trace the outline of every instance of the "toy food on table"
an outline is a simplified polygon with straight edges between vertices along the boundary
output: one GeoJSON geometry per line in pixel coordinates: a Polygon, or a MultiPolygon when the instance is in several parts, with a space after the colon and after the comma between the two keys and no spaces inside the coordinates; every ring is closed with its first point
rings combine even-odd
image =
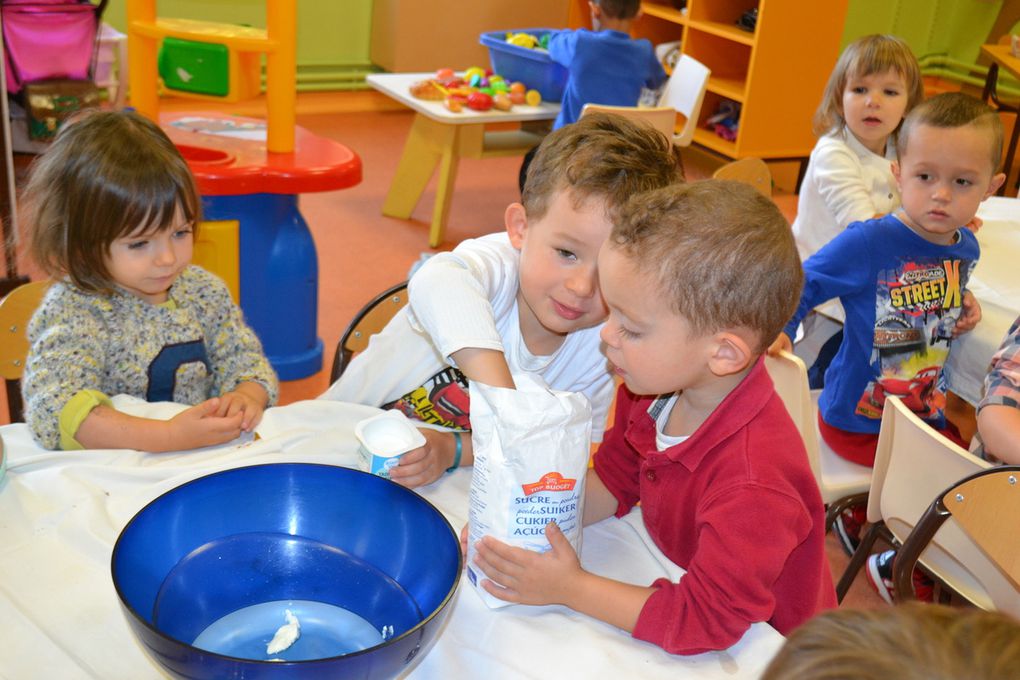
{"type": "Polygon", "coordinates": [[[467,106],[473,110],[486,111],[493,107],[493,97],[486,93],[478,91],[470,94],[467,99],[467,106]]]}
{"type": "Polygon", "coordinates": [[[540,93],[536,90],[530,90],[521,82],[508,83],[503,77],[489,70],[477,66],[466,69],[460,77],[450,68],[439,69],[434,77],[412,83],[409,87],[410,94],[417,98],[430,101],[442,101],[446,109],[452,112],[461,112],[465,106],[476,111],[487,111],[493,109],[501,111],[509,111],[516,105],[538,106],[542,101],[540,93]]]}
{"type": "Polygon", "coordinates": [[[414,97],[425,100],[441,100],[446,96],[435,81],[428,80],[414,82],[410,87],[410,92],[414,97]]]}

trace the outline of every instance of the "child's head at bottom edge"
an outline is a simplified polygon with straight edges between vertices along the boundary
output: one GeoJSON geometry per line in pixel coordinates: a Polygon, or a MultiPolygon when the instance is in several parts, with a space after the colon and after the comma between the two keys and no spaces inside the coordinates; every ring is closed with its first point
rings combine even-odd
{"type": "Polygon", "coordinates": [[[919,105],[907,115],[897,139],[897,161],[893,163],[892,169],[901,193],[902,209],[908,227],[927,241],[941,245],[949,245],[955,241],[957,229],[967,224],[974,218],[981,202],[996,192],[1005,180],[1005,174],[995,172],[1000,164],[1003,139],[1003,127],[998,114],[986,104],[968,95],[955,92],[937,95],[919,105]]]}
{"type": "Polygon", "coordinates": [[[640,394],[661,394],[713,385],[716,378],[741,375],[769,345],[792,315],[800,296],[803,273],[790,227],[774,203],[747,184],[720,180],[708,180],[672,186],[636,195],[625,205],[599,258],[601,287],[611,314],[602,332],[608,358],[631,391],[640,394]]]}
{"type": "Polygon", "coordinates": [[[53,277],[67,277],[74,286],[88,293],[110,293],[119,282],[111,268],[111,245],[128,237],[151,235],[174,229],[188,232],[182,238],[193,239],[202,208],[193,176],[177,148],[158,125],[134,112],[93,110],[79,115],[64,125],[46,151],[34,161],[24,193],[24,212],[31,236],[31,256],[53,277]]]}
{"type": "Polygon", "coordinates": [[[916,602],[870,610],[836,609],[825,612],[810,620],[791,633],[783,647],[764,672],[761,680],[820,680],[834,678],[845,680],[873,680],[888,678],[900,680],[954,680],[960,678],[981,678],[985,680],[1003,680],[1016,677],[1020,658],[1020,624],[1005,613],[916,602]]]}
{"type": "Polygon", "coordinates": [[[564,334],[599,324],[607,314],[599,292],[596,267],[598,252],[607,237],[618,208],[633,194],[684,181],[679,153],[670,140],[650,126],[612,115],[592,114],[547,135],[529,168],[521,203],[510,204],[505,213],[506,228],[512,245],[520,251],[518,300],[522,315],[522,329],[531,351],[543,351],[555,346],[564,334]]]}

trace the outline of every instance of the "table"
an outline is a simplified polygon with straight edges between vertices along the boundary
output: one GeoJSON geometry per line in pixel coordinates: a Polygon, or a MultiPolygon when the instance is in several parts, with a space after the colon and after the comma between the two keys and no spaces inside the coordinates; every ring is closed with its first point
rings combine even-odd
{"type": "Polygon", "coordinates": [[[1020,278],[1015,271],[1020,263],[1020,198],[991,197],[984,202],[977,213],[985,222],[976,235],[981,248],[981,255],[968,286],[982,305],[982,320],[974,330],[954,340],[945,368],[950,390],[974,406],[980,401],[984,379],[992,357],[1001,344],[1011,324],[1020,314],[1020,278]]]}
{"type": "MultiPolygon", "coordinates": [[[[1020,58],[1013,56],[1010,45],[986,44],[981,49],[984,54],[992,59],[992,64],[989,68],[982,98],[986,101],[991,99],[1000,110],[1016,113],[1020,117],[1020,111],[1015,107],[1001,103],[997,95],[996,89],[999,69],[1004,68],[1016,78],[1020,78],[1020,58]]],[[[1007,180],[999,190],[998,194],[1003,196],[1007,188],[1009,175],[1011,171],[1020,133],[1020,118],[1014,124],[1013,131],[1008,144],[1004,164],[1004,171],[1007,176],[1007,180]]],[[[1014,189],[1020,186],[1020,177],[1014,185],[1014,189]]]]}
{"type": "Polygon", "coordinates": [[[409,93],[411,83],[432,77],[432,73],[402,73],[398,74],[371,74],[365,79],[371,87],[404,104],[416,112],[399,164],[382,209],[383,215],[405,219],[410,216],[437,166],[439,170],[439,182],[433,210],[428,245],[434,248],[441,243],[449,211],[458,164],[461,158],[485,158],[522,155],[539,143],[544,135],[529,130],[527,123],[555,120],[560,108],[559,103],[542,102],[538,107],[516,105],[508,112],[495,111],[477,112],[466,108],[460,113],[449,112],[441,101],[418,100],[409,93]],[[525,123],[521,130],[485,131],[485,125],[496,123],[525,123]]]}
{"type": "MultiPolygon", "coordinates": [[[[375,408],[314,399],[268,410],[259,430],[261,439],[177,454],[153,454],[124,450],[53,452],[37,448],[23,423],[0,427],[9,458],[7,479],[0,481],[0,627],[6,652],[0,655],[0,677],[10,680],[33,678],[92,678],[141,680],[166,676],[145,656],[122,615],[110,576],[110,552],[121,529],[137,511],[159,494],[197,477],[228,468],[272,462],[306,462],[354,465],[357,458],[353,427],[360,419],[379,413],[375,408]]],[[[488,609],[463,577],[446,624],[433,649],[404,676],[412,679],[486,677],[494,680],[561,677],[637,677],[657,679],[756,677],[783,643],[783,636],[765,623],[754,624],[738,643],[726,651],[687,657],[673,656],[622,631],[559,606],[488,609]]],[[[609,519],[584,530],[582,560],[588,570],[644,586],[661,576],[678,579],[684,572],[655,549],[636,510],[623,519],[609,519]]],[[[420,492],[458,529],[466,522],[470,469],[456,471],[420,492]]],[[[114,398],[118,409],[151,417],[170,417],[183,407],[171,404],[148,404],[122,395],[114,398]]]]}

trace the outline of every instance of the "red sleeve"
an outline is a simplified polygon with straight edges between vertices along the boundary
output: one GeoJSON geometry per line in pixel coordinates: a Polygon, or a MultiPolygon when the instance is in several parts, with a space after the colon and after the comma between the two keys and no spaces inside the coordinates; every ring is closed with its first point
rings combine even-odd
{"type": "Polygon", "coordinates": [[[638,475],[641,461],[639,456],[626,441],[625,436],[633,409],[639,399],[622,385],[617,390],[613,426],[606,434],[594,457],[594,466],[596,473],[618,502],[616,517],[622,517],[627,514],[639,499],[638,475]]]}
{"type": "Polygon", "coordinates": [[[725,489],[706,502],[704,510],[698,512],[697,547],[686,573],[677,584],[661,578],[651,585],[658,590],[645,602],[632,636],[653,643],[674,654],[693,654],[728,648],[741,638],[752,623],[771,620],[776,609],[775,584],[792,552],[807,538],[812,526],[810,516],[800,500],[759,486],[744,485],[725,489]]]}

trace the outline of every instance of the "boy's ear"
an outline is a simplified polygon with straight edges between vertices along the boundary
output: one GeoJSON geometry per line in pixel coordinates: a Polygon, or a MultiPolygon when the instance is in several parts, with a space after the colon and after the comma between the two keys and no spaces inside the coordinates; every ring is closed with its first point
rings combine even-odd
{"type": "Polygon", "coordinates": [[[1007,177],[1005,173],[998,173],[993,175],[990,182],[987,190],[982,200],[986,199],[995,194],[1004,183],[1007,177]]]}
{"type": "Polygon", "coordinates": [[[715,335],[715,342],[713,350],[709,358],[709,368],[713,374],[721,377],[738,373],[746,368],[757,357],[752,351],[749,342],[740,334],[730,331],[721,331],[715,335]]]}
{"type": "Polygon", "coordinates": [[[509,236],[510,241],[513,247],[519,250],[522,248],[527,227],[527,215],[524,206],[520,203],[511,203],[505,210],[504,218],[506,230],[509,236]]]}
{"type": "Polygon", "coordinates": [[[901,169],[899,164],[897,160],[893,160],[890,164],[890,168],[895,180],[898,189],[901,189],[901,169]]]}

